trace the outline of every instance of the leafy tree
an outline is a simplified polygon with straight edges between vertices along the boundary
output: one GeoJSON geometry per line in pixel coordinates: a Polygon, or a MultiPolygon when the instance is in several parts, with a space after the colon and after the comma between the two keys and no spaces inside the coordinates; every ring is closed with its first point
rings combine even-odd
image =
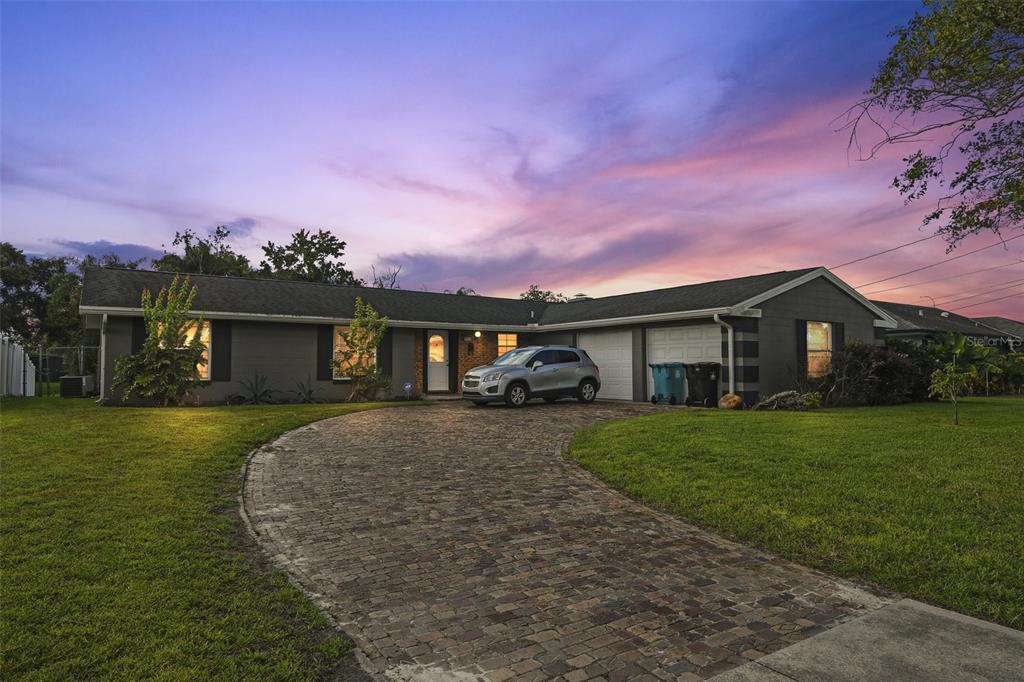
{"type": "Polygon", "coordinates": [[[78,260],[78,267],[81,272],[88,267],[106,267],[135,270],[147,260],[146,258],[132,259],[122,260],[120,256],[114,253],[110,253],[99,256],[89,254],[84,256],[78,260]]]}
{"type": "Polygon", "coordinates": [[[461,286],[455,290],[445,289],[442,293],[449,294],[469,296],[475,296],[479,294],[473,288],[466,286],[461,286]]]}
{"type": "Polygon", "coordinates": [[[68,274],[69,259],[65,257],[27,257],[23,251],[3,241],[0,245],[0,323],[2,330],[24,344],[52,343],[61,344],[68,340],[60,337],[47,337],[45,327],[49,299],[55,287],[65,283],[64,275],[68,274]]]}
{"type": "Polygon", "coordinates": [[[975,375],[974,369],[968,369],[954,360],[933,371],[930,389],[930,395],[941,398],[945,398],[951,401],[954,407],[954,423],[959,426],[958,399],[968,388],[975,375]]]}
{"type": "Polygon", "coordinates": [[[115,390],[122,390],[123,401],[133,394],[158,400],[162,405],[179,404],[193,391],[200,378],[199,366],[206,363],[203,355],[206,348],[198,332],[188,341],[188,335],[194,324],[201,329],[202,320],[192,320],[189,315],[197,289],[194,285],[190,287],[188,277],[181,280],[176,275],[171,284],[161,289],[155,300],[148,289],[142,292],[141,302],[147,335],[140,352],[116,360],[112,385],[115,390]]]}
{"type": "Polygon", "coordinates": [[[377,350],[387,329],[388,318],[381,315],[369,304],[357,296],[355,304],[355,312],[347,331],[341,335],[343,348],[339,351],[335,361],[336,367],[352,380],[352,390],[349,400],[358,401],[373,399],[379,391],[387,389],[390,384],[390,378],[385,375],[377,363],[377,350]]]}
{"type": "Polygon", "coordinates": [[[859,149],[863,158],[872,158],[885,147],[918,143],[924,146],[903,159],[906,168],[892,182],[908,203],[921,199],[932,190],[936,201],[923,223],[934,223],[952,248],[967,235],[1021,228],[1024,211],[1024,48],[1024,3],[1019,0],[925,0],[926,9],[892,34],[898,40],[876,74],[864,98],[846,113],[846,126],[850,132],[850,146],[859,149]],[[876,140],[864,146],[861,139],[876,140]]]}
{"type": "Polygon", "coordinates": [[[76,273],[68,271],[54,275],[49,282],[49,290],[44,317],[41,324],[42,335],[49,344],[61,346],[74,346],[82,344],[84,331],[79,310],[82,288],[82,280],[76,273]]]}
{"type": "Polygon", "coordinates": [[[531,284],[527,291],[520,293],[520,299],[528,301],[541,302],[564,302],[568,300],[566,296],[561,293],[555,293],[549,290],[541,290],[538,284],[531,284]]]}
{"type": "Polygon", "coordinates": [[[268,241],[262,248],[265,258],[260,265],[260,274],[278,279],[316,282],[345,285],[362,286],[364,282],[354,276],[353,272],[345,268],[343,260],[346,242],[340,240],[329,231],[319,230],[315,233],[302,229],[292,235],[292,242],[280,246],[268,241]]]}
{"type": "Polygon", "coordinates": [[[160,258],[153,261],[153,268],[158,271],[228,276],[249,276],[254,272],[247,258],[235,252],[227,242],[231,230],[224,226],[218,226],[210,236],[203,238],[187,227],[183,232],[177,232],[172,242],[173,246],[182,248],[182,253],[166,253],[160,258]]]}

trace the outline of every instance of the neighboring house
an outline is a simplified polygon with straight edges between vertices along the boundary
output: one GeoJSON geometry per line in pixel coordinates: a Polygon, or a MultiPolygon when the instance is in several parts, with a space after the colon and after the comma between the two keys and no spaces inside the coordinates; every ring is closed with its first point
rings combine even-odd
{"type": "Polygon", "coordinates": [[[1011,340],[1008,345],[1012,345],[1013,349],[1019,351],[1024,350],[1024,322],[1010,319],[1003,317],[983,317],[979,318],[972,318],[977,322],[986,325],[1003,333],[1011,340]]]}
{"type": "Polygon", "coordinates": [[[992,346],[1005,350],[1012,348],[1015,344],[1012,335],[981,320],[969,318],[940,308],[878,301],[872,302],[890,314],[897,322],[897,327],[886,332],[888,337],[930,340],[949,332],[963,334],[976,344],[992,346]]]}
{"type": "MultiPolygon", "coordinates": [[[[824,268],[810,268],[620,295],[558,303],[540,303],[511,299],[243,278],[190,275],[198,288],[194,314],[202,319],[209,358],[197,396],[202,403],[219,403],[238,390],[238,382],[263,373],[270,387],[285,392],[310,379],[322,398],[340,399],[348,396],[348,380],[334,362],[340,332],[351,319],[357,295],[389,318],[390,327],[378,351],[377,361],[392,380],[392,393],[400,396],[406,383],[414,394],[458,392],[463,373],[514,347],[543,344],[572,344],[586,351],[599,366],[602,379],[600,398],[645,401],[651,394],[650,362],[722,362],[720,393],[735,391],[751,404],[761,395],[794,387],[800,377],[824,372],[833,351],[848,341],[879,343],[898,321],[824,268]]],[[[80,309],[88,327],[102,330],[100,386],[102,396],[109,399],[115,359],[138,350],[145,337],[139,298],[144,288],[155,292],[172,281],[171,273],[89,267],[86,271],[80,309]]]]}

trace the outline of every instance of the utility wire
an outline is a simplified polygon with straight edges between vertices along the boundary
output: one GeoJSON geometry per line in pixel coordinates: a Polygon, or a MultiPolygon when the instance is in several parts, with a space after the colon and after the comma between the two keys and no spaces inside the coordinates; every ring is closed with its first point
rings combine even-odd
{"type": "Polygon", "coordinates": [[[952,309],[953,310],[960,310],[990,303],[1022,295],[1020,292],[1012,294],[971,304],[952,309]]]}
{"type": "Polygon", "coordinates": [[[1024,258],[1019,260],[1001,265],[989,267],[963,273],[921,282],[892,287],[874,292],[869,292],[862,294],[866,296],[872,296],[878,294],[932,283],[940,281],[944,281],[970,275],[1017,265],[1024,263],[1024,258]]]}
{"type": "Polygon", "coordinates": [[[1020,280],[1019,282],[985,290],[979,293],[963,296],[942,302],[935,306],[942,305],[946,305],[951,303],[978,297],[983,295],[995,293],[1002,290],[1024,286],[1024,280],[1020,280]]]}
{"type": "Polygon", "coordinates": [[[934,234],[920,239],[919,239],[894,247],[843,263],[829,268],[830,270],[834,270],[872,258],[877,256],[882,255],[904,248],[904,247],[920,243],[941,236],[938,234],[934,234]]]}
{"type": "Polygon", "coordinates": [[[902,273],[854,287],[858,289],[887,281],[935,267],[947,263],[960,259],[991,248],[1005,244],[1016,239],[1024,237],[1024,233],[969,252],[939,262],[924,266],[902,273]]]}
{"type": "Polygon", "coordinates": [[[951,303],[954,301],[962,301],[966,298],[973,298],[976,296],[981,296],[1013,287],[1020,287],[1024,282],[1024,278],[1002,283],[997,287],[986,287],[983,289],[977,289],[967,292],[961,292],[954,294],[947,294],[934,299],[930,296],[927,298],[932,298],[932,301],[951,303]],[[969,294],[962,297],[961,294],[969,294]],[[944,301],[942,299],[950,299],[944,301]]]}

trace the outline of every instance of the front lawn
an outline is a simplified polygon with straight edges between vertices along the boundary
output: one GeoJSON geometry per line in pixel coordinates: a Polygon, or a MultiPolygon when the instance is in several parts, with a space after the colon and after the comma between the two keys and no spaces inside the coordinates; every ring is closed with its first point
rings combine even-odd
{"type": "Polygon", "coordinates": [[[580,432],[572,442],[571,455],[603,479],[636,498],[785,557],[842,576],[866,580],[931,603],[1024,629],[1024,398],[968,399],[962,408],[960,428],[952,425],[952,408],[944,403],[875,408],[833,409],[802,413],[679,410],[604,424],[580,432]]]}
{"type": "Polygon", "coordinates": [[[187,679],[309,679],[353,669],[349,646],[281,572],[271,571],[242,530],[237,512],[240,465],[249,449],[301,424],[377,405],[285,405],[171,409],[101,408],[86,400],[39,398],[5,400],[0,411],[2,474],[0,481],[0,614],[0,679],[85,679],[101,677],[187,679]]]}

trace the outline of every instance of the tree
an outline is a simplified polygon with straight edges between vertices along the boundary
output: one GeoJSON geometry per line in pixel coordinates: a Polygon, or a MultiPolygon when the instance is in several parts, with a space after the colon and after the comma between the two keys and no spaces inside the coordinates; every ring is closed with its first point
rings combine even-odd
{"type": "Polygon", "coordinates": [[[478,295],[476,291],[472,288],[467,286],[461,286],[455,290],[445,289],[442,293],[449,294],[469,296],[474,296],[478,295]]]}
{"type": "Polygon", "coordinates": [[[371,265],[372,281],[372,285],[377,288],[396,289],[401,289],[398,278],[401,270],[401,266],[386,266],[379,274],[375,267],[371,265]]]}
{"type": "Polygon", "coordinates": [[[1024,215],[1024,62],[1024,4],[1018,0],[924,0],[929,12],[917,15],[906,25],[892,32],[897,42],[880,66],[864,98],[845,113],[850,145],[865,158],[872,158],[886,147],[917,143],[926,145],[902,159],[906,167],[891,183],[910,204],[934,190],[935,205],[924,217],[925,225],[934,223],[951,248],[969,235],[1021,228],[1024,215]]]}
{"type": "Polygon", "coordinates": [[[528,301],[541,302],[564,302],[568,300],[564,294],[546,290],[541,290],[538,284],[531,284],[527,291],[520,293],[520,299],[528,301]]]}
{"type": "Polygon", "coordinates": [[[81,272],[88,267],[107,267],[124,269],[137,270],[147,259],[145,258],[122,260],[119,255],[113,253],[110,253],[99,256],[88,254],[78,259],[78,267],[81,272]]]}
{"type": "Polygon", "coordinates": [[[260,264],[260,274],[278,279],[303,281],[356,286],[361,286],[365,283],[354,276],[353,272],[345,268],[343,260],[346,242],[340,240],[329,231],[319,230],[315,233],[302,229],[292,235],[292,241],[288,244],[279,246],[269,241],[262,249],[266,258],[260,264]]]}
{"type": "Polygon", "coordinates": [[[76,273],[68,271],[54,275],[49,282],[49,294],[47,298],[45,312],[41,325],[42,336],[49,344],[67,347],[81,345],[84,331],[79,310],[82,288],[82,280],[76,273]]]}
{"type": "Polygon", "coordinates": [[[249,276],[254,272],[246,257],[235,252],[227,242],[231,230],[224,226],[218,226],[209,237],[203,238],[187,227],[183,232],[176,232],[172,245],[182,247],[182,254],[166,253],[160,258],[153,261],[153,268],[159,271],[227,276],[249,276]]]}
{"type": "Polygon", "coordinates": [[[966,390],[975,375],[974,371],[963,367],[954,360],[933,371],[929,392],[932,396],[949,399],[953,403],[954,409],[954,424],[959,426],[958,399],[966,390]]]}
{"type": "Polygon", "coordinates": [[[44,327],[49,299],[55,286],[64,282],[63,276],[67,274],[69,259],[65,257],[27,257],[24,252],[6,241],[0,244],[0,323],[4,332],[15,338],[24,345],[32,345],[40,343],[62,343],[67,340],[59,337],[47,338],[44,327]]]}
{"type": "Polygon", "coordinates": [[[388,318],[380,315],[370,304],[364,302],[361,297],[356,297],[354,316],[346,332],[341,334],[341,346],[335,359],[336,368],[352,381],[352,389],[349,400],[360,401],[375,398],[376,394],[390,385],[390,378],[385,375],[377,362],[377,350],[387,329],[388,318]]]}
{"type": "Polygon", "coordinates": [[[187,277],[182,280],[176,275],[169,286],[161,289],[155,300],[148,289],[142,292],[141,302],[146,331],[146,338],[139,352],[116,360],[112,385],[115,390],[122,390],[122,402],[133,394],[158,400],[162,405],[179,404],[192,392],[200,379],[199,366],[207,364],[203,356],[206,348],[199,333],[189,334],[194,329],[201,329],[203,321],[190,319],[189,313],[198,288],[190,285],[187,277]]]}

